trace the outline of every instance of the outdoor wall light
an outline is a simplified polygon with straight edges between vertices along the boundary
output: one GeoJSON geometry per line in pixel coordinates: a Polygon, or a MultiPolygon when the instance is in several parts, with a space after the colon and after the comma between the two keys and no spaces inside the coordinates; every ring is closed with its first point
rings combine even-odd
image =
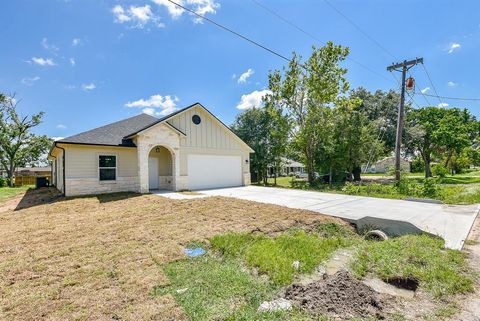
{"type": "Polygon", "coordinates": [[[156,147],[155,152],[159,153],[160,151],[160,147],[156,147]]]}

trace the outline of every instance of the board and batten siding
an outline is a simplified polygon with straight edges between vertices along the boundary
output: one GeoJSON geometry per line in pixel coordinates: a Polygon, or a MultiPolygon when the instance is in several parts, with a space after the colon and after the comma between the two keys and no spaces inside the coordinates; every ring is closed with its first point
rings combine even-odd
{"type": "Polygon", "coordinates": [[[168,120],[168,123],[183,132],[187,136],[180,138],[180,175],[188,175],[188,155],[193,154],[226,155],[241,156],[242,160],[242,170],[244,174],[249,173],[249,163],[245,161],[249,159],[249,152],[244,144],[232,133],[210,114],[201,107],[196,106],[181,113],[168,120]],[[199,115],[201,119],[201,123],[197,125],[192,122],[192,116],[199,115]]]}
{"type": "Polygon", "coordinates": [[[137,148],[119,147],[78,145],[64,145],[66,152],[65,163],[66,191],[66,195],[79,195],[125,191],[138,191],[138,171],[137,148]],[[115,181],[99,181],[98,159],[99,155],[117,155],[117,172],[115,181]]]}

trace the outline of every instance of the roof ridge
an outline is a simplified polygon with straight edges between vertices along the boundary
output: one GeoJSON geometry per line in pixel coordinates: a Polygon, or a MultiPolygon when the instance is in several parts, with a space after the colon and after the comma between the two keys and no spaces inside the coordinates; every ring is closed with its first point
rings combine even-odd
{"type": "Polygon", "coordinates": [[[127,122],[127,121],[135,118],[149,116],[147,117],[153,118],[158,120],[158,118],[151,115],[144,113],[142,113],[137,115],[126,118],[110,123],[88,130],[72,135],[71,135],[60,140],[58,140],[58,142],[67,141],[68,139],[69,138],[77,136],[83,134],[102,129],[109,127],[113,125],[116,125],[123,122],[127,122]]]}

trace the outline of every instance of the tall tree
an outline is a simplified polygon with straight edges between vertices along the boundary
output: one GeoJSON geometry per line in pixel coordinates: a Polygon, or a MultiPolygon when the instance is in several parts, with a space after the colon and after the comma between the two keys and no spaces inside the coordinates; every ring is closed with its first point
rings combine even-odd
{"type": "Polygon", "coordinates": [[[268,166],[270,162],[269,157],[270,142],[269,141],[269,129],[270,115],[261,108],[252,108],[241,113],[237,116],[233,125],[232,126],[232,130],[246,143],[256,152],[251,155],[251,172],[255,173],[256,177],[259,182],[263,180],[266,184],[268,166]]]}
{"type": "Polygon", "coordinates": [[[410,112],[407,116],[406,145],[413,154],[419,152],[425,163],[425,177],[432,177],[430,165],[435,155],[440,159],[444,158],[444,162],[447,167],[453,156],[460,154],[462,150],[472,144],[471,136],[471,127],[465,116],[464,111],[456,108],[452,108],[448,109],[436,107],[424,107],[410,112]]]}
{"type": "Polygon", "coordinates": [[[334,143],[336,147],[334,160],[335,158],[336,167],[345,170],[349,173],[349,178],[359,182],[360,179],[361,165],[368,162],[371,159],[377,159],[382,152],[383,148],[382,142],[378,140],[373,123],[369,121],[360,108],[361,100],[353,98],[351,99],[344,98],[339,100],[335,109],[335,130],[334,143]]]}
{"type": "Polygon", "coordinates": [[[285,157],[289,139],[289,131],[290,125],[287,117],[284,112],[284,101],[282,97],[281,87],[282,79],[279,71],[275,70],[274,72],[269,73],[269,86],[270,93],[266,95],[264,99],[265,107],[265,111],[268,115],[269,120],[268,127],[268,138],[269,143],[268,156],[268,161],[270,165],[274,170],[274,184],[277,184],[278,169],[282,164],[282,158],[285,157]]]}
{"type": "Polygon", "coordinates": [[[11,186],[13,186],[13,178],[15,171],[18,166],[28,164],[34,162],[47,152],[52,141],[46,136],[40,136],[33,134],[30,130],[41,123],[41,120],[44,114],[43,112],[29,116],[20,116],[17,112],[17,104],[15,98],[0,94],[0,160],[2,167],[6,170],[9,180],[11,186]]]}
{"type": "Polygon", "coordinates": [[[285,78],[283,82],[282,95],[285,101],[285,106],[292,122],[293,134],[292,138],[295,144],[301,151],[305,160],[309,184],[315,180],[316,161],[316,154],[322,143],[320,134],[324,123],[323,116],[327,113],[323,111],[331,107],[336,101],[340,95],[345,93],[350,86],[345,78],[347,69],[341,67],[340,63],[348,56],[349,49],[329,42],[323,47],[317,48],[313,47],[313,53],[303,64],[300,57],[294,53],[293,57],[285,71],[285,78]]]}
{"type": "MultiPolygon", "coordinates": [[[[359,108],[369,121],[374,123],[377,136],[383,141],[384,147],[384,155],[389,155],[394,150],[395,144],[397,123],[398,111],[398,107],[400,100],[400,95],[393,90],[387,91],[378,90],[373,93],[362,87],[358,87],[350,92],[350,97],[362,99],[359,108]]],[[[412,108],[408,102],[405,106],[406,113],[408,114],[412,108]]]]}

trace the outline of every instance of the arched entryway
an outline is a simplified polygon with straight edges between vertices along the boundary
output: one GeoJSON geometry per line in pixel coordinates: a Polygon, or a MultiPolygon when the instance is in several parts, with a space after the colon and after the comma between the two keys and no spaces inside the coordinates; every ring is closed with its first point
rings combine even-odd
{"type": "Polygon", "coordinates": [[[149,154],[148,163],[148,169],[149,174],[148,178],[150,190],[156,190],[161,189],[172,190],[174,189],[173,160],[172,154],[169,149],[163,146],[159,145],[151,149],[149,154]]]}

